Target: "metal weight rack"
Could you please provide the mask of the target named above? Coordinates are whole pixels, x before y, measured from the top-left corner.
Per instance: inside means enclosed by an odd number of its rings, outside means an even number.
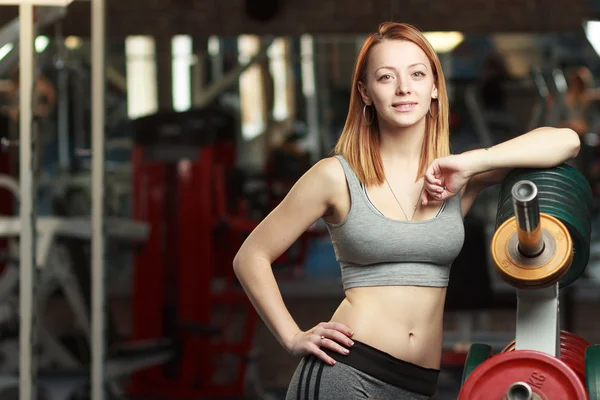
[[[74,0],[0,0],[0,5],[18,5],[20,22],[19,49],[20,98],[19,111],[20,117],[19,136],[20,198],[20,320],[19,341],[20,353],[19,399],[24,400],[37,400],[37,372],[35,352],[37,342],[36,331],[38,313],[35,306],[35,279],[37,274],[36,245],[36,218],[34,198],[36,185],[34,160],[36,141],[32,104],[35,64],[34,42],[36,33],[34,24],[36,7],[67,7]],[[91,376],[93,400],[105,399],[106,357],[105,237],[105,204],[104,193],[105,133],[104,129],[105,109],[105,0],[89,0],[91,8],[92,122],[92,234],[91,273],[92,303],[91,311],[92,363]]]

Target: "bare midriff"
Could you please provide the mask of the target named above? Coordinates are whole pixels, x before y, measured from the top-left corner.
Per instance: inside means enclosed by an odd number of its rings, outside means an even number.
[[[396,358],[427,368],[440,369],[441,358],[443,321],[443,312],[446,293],[446,287],[379,286],[377,287],[359,287],[346,290],[346,296],[330,320],[334,322],[340,322],[354,331],[353,339],[385,352]]]

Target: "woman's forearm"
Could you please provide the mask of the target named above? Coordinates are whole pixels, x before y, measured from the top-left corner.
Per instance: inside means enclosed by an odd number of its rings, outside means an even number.
[[[294,336],[300,331],[300,329],[288,311],[284,303],[272,270],[271,264],[265,259],[254,257],[239,255],[234,261],[234,270],[237,277],[257,312],[267,326],[283,347],[289,350],[289,345]]]
[[[511,168],[540,168],[553,167],[577,156],[580,146],[579,136],[573,130],[565,128],[544,128],[537,129],[486,149],[479,149],[470,152],[469,172],[473,175],[493,170]]]

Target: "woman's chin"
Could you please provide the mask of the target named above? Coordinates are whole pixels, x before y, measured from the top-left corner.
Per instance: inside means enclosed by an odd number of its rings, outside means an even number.
[[[424,122],[425,116],[412,115],[408,114],[407,115],[397,116],[394,118],[386,121],[386,125],[393,129],[405,129],[413,127],[417,125],[422,122]]]

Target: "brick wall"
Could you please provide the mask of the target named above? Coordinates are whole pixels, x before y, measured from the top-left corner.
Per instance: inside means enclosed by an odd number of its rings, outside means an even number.
[[[304,33],[362,33],[372,31],[381,21],[393,19],[410,22],[425,30],[459,30],[470,33],[480,33],[506,31],[537,32],[570,30],[579,28],[583,19],[592,16],[592,7],[589,0],[446,0],[442,1],[420,0],[279,0],[280,11],[274,19],[267,23],[253,22],[245,13],[245,0],[107,0],[108,34],[113,37],[137,34],[172,35],[178,33],[185,33],[198,36],[211,35],[234,35],[245,33],[298,35]],[[88,35],[90,30],[89,1],[77,1],[69,6],[69,13],[64,26],[65,34]],[[16,7],[3,6],[0,15],[0,26],[17,16]]]

